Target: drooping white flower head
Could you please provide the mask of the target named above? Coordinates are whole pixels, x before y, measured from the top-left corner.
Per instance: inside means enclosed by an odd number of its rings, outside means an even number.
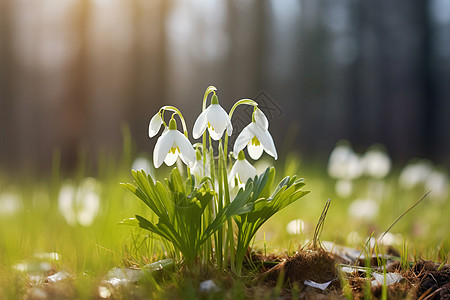
[[[197,119],[194,124],[193,131],[193,138],[198,139],[204,132],[208,128],[209,133],[212,139],[219,140],[222,136],[225,129],[230,137],[232,133],[232,126],[231,121],[228,115],[224,109],[220,105],[217,97],[215,93],[211,100],[211,105],[202,112]]]
[[[162,134],[158,139],[155,146],[153,156],[153,161],[155,168],[159,168],[163,162],[168,166],[172,166],[176,161],[179,155],[184,163],[189,167],[193,167],[195,160],[195,151],[193,147],[190,142],[184,134],[177,130],[176,121],[172,118],[169,124],[169,129]]]
[[[155,114],[150,121],[148,130],[148,134],[150,138],[154,137],[159,131],[163,122],[160,112],[159,112]]]
[[[199,149],[197,149],[196,152],[196,159],[194,165],[191,169],[191,173],[197,178],[201,180],[203,177],[207,176],[209,177],[210,176],[210,172],[209,161],[210,160],[206,159],[205,164],[205,174],[203,171],[203,159]]]
[[[244,152],[241,150],[239,153],[238,158],[234,164],[230,172],[229,177],[229,181],[232,186],[236,179],[237,179],[239,187],[244,186],[248,179],[253,178],[257,175],[257,171],[256,170],[245,158]]]
[[[256,108],[253,114],[253,118],[252,122],[243,129],[237,138],[235,142],[233,151],[235,156],[242,150],[247,146],[248,152],[251,158],[255,160],[259,159],[264,151],[270,155],[277,159],[277,152],[271,135],[268,130],[268,121],[265,115],[260,109]]]

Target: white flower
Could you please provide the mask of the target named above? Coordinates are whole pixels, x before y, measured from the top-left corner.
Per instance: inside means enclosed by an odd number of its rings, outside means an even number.
[[[360,157],[355,153],[348,142],[344,141],[340,141],[331,153],[328,164],[328,172],[329,176],[338,179],[346,179],[350,180],[358,178],[361,176],[364,170],[364,166],[362,162]]]
[[[339,197],[345,198],[350,196],[352,194],[353,190],[353,183],[351,180],[343,179],[338,179],[336,182],[335,186],[335,190]]]
[[[438,169],[434,169],[436,170],[431,171],[428,176],[425,182],[425,188],[426,190],[430,190],[432,191],[430,195],[432,200],[440,200],[442,203],[447,198],[448,194],[449,187],[447,173],[446,175],[445,171]]]
[[[365,169],[365,173],[370,176],[379,179],[384,178],[389,172],[391,168],[391,161],[389,157],[386,152],[381,150],[376,147],[373,147],[365,153],[362,159]]]
[[[155,146],[153,156],[153,161],[155,168],[159,168],[163,162],[168,166],[172,166],[176,161],[179,155],[184,163],[189,167],[193,166],[195,162],[195,151],[193,147],[187,137],[177,130],[175,120],[171,118],[169,125],[169,129],[162,134],[158,139]]]
[[[296,220],[293,220],[287,224],[286,229],[289,235],[297,235],[303,232],[305,228],[305,224],[303,220],[299,219],[294,219]]]
[[[399,177],[399,183],[402,188],[406,189],[410,189],[422,184],[426,181],[433,169],[432,163],[426,160],[421,160],[419,161],[413,162],[404,167]]]
[[[205,173],[204,175],[203,168],[203,161],[202,156],[200,152],[201,151],[197,149],[196,152],[196,160],[193,167],[190,169],[191,173],[199,179],[203,179],[203,177],[208,176],[209,178],[210,174],[209,167],[209,163],[208,159],[206,159],[205,168]]]
[[[235,156],[242,150],[247,146],[248,152],[251,158],[255,160],[259,159],[264,151],[270,155],[277,159],[277,152],[271,135],[268,130],[268,121],[267,119],[261,110],[257,108],[253,115],[253,121],[243,129],[237,138],[234,147],[234,154]]]
[[[151,138],[156,135],[159,131],[163,122],[160,112],[158,112],[158,113],[154,115],[150,121],[148,130],[148,134],[150,138]]]
[[[243,151],[240,151],[238,157],[231,170],[229,176],[229,181],[232,186],[235,181],[235,179],[237,179],[239,184],[239,186],[244,186],[248,179],[253,178],[257,175],[257,171],[256,170],[245,158]]]
[[[211,105],[202,112],[197,119],[194,125],[193,130],[193,138],[198,139],[204,132],[208,128],[209,133],[212,139],[219,140],[222,136],[225,129],[230,137],[232,133],[232,126],[231,121],[228,115],[224,109],[219,105],[218,100],[216,95],[214,94],[211,101]]]
[[[358,199],[354,201],[353,201],[348,208],[348,213],[351,217],[362,220],[373,220],[378,214],[379,208],[379,204],[375,201],[371,199]]]
[[[97,180],[88,177],[82,180],[78,187],[70,182],[67,182],[63,184],[59,193],[58,202],[58,206],[61,213],[69,225],[74,226],[78,224],[87,227],[91,225],[98,214],[100,206],[100,193],[101,187]]]

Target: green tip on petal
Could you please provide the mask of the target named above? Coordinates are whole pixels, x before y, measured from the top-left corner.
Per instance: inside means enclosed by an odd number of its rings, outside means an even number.
[[[211,104],[219,104],[218,98],[216,94],[214,93],[211,99]]]
[[[177,129],[177,125],[175,119],[173,117],[170,119],[169,126],[169,130],[175,130]]]
[[[245,160],[245,155],[243,151],[244,150],[241,150],[238,155],[238,160]]]

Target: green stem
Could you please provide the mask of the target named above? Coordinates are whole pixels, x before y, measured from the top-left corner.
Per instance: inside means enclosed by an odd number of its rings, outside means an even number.
[[[220,138],[219,143],[219,152],[218,171],[217,176],[219,189],[218,206],[218,212],[221,212],[223,209],[223,175],[222,168],[223,170],[223,163],[221,159],[220,158],[220,151],[222,148],[222,141]],[[218,243],[216,249],[217,256],[218,258],[218,266],[219,270],[222,270],[223,266],[223,261],[224,257],[223,252],[223,233],[224,235],[223,229],[223,225],[218,231]]]
[[[186,137],[188,137],[188,133],[187,128],[185,121],[185,120],[182,114],[176,107],[172,106],[164,106],[160,109],[162,112],[162,120],[164,115],[165,114],[163,114],[165,110],[173,111],[174,112],[179,116],[182,123],[184,133]]]
[[[248,99],[241,99],[236,102],[231,109],[229,115],[230,121],[235,110],[239,105],[244,104],[254,106],[258,106],[258,105],[254,100]]]
[[[202,160],[203,166],[203,177],[207,176],[206,175],[206,129],[202,136],[202,154],[203,162]]]
[[[217,88],[213,86],[209,86],[206,90],[204,94],[202,106],[202,110],[203,112],[206,108],[206,103],[208,95],[212,92],[217,90]]]

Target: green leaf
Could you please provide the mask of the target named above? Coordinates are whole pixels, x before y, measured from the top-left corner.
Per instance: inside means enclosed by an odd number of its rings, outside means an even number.
[[[118,224],[125,225],[135,226],[139,227],[139,223],[136,218],[126,218],[128,219],[124,219]]]

